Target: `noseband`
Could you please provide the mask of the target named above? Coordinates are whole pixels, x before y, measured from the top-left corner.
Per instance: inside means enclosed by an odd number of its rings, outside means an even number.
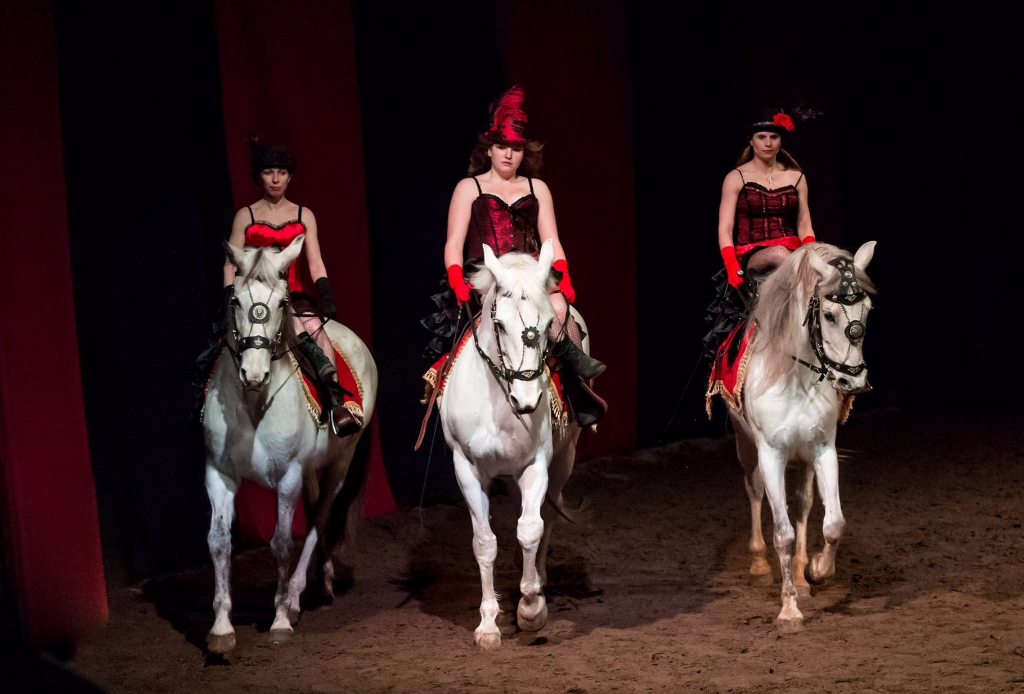
[[[496,295],[490,306],[490,314],[498,355],[498,364],[494,362],[481,347],[476,328],[476,321],[471,321],[472,330],[477,351],[487,364],[491,372],[500,385],[504,381],[509,387],[513,380],[531,381],[537,379],[543,371],[543,354],[538,355],[538,368],[522,370],[527,348],[538,349],[541,335],[537,326],[525,327],[522,334],[523,342],[523,348],[519,364],[519,369],[511,369],[506,363],[506,358],[497,329],[502,323],[496,319],[496,305],[497,299]],[[520,320],[525,324],[520,313]]]

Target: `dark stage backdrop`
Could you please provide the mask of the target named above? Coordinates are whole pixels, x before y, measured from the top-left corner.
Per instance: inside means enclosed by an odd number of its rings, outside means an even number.
[[[108,619],[96,499],[91,475],[73,302],[52,6],[47,2],[0,6],[0,100],[5,112],[0,144],[6,171],[4,197],[7,209],[0,227],[0,257],[3,267],[0,291],[5,301],[0,313],[0,521],[3,533],[0,551],[0,646],[6,651],[9,638],[23,638],[35,646],[74,643],[80,636]]]

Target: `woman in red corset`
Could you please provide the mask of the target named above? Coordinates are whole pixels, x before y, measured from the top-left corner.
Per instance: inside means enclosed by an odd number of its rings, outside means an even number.
[[[794,131],[796,122],[819,115],[813,110],[798,110],[789,115],[779,108],[766,108],[755,112],[746,128],[747,142],[736,167],[725,176],[719,209],[718,242],[725,269],[715,277],[722,291],[726,283],[736,291],[728,295],[723,291],[709,309],[709,320],[715,321],[713,329],[704,339],[708,356],[712,356],[718,344],[738,323],[749,308],[736,293],[743,290],[748,303],[756,298],[758,281],[782,263],[792,251],[815,240],[808,204],[808,187],[803,171],[792,156],[782,148],[782,137]]]
[[[253,181],[263,189],[261,200],[237,210],[228,242],[235,247],[285,247],[299,235],[304,234],[303,253],[290,267],[288,278],[290,301],[294,317],[288,341],[303,368],[318,381],[319,389],[329,400],[332,428],[337,435],[346,436],[359,431],[361,424],[357,407],[343,406],[346,399],[354,397],[338,384],[334,348],[322,326],[324,319],[334,319],[337,311],[319,246],[316,219],[312,211],[288,200],[285,195],[295,166],[293,158],[288,149],[281,146],[260,145],[254,142],[252,146],[251,173]],[[232,298],[235,267],[227,261],[224,267],[224,306],[225,312]],[[222,331],[227,328],[226,318],[221,318]]]
[[[503,94],[492,108],[490,127],[479,139],[470,157],[469,175],[456,186],[450,203],[444,259],[450,288],[459,304],[475,301],[465,277],[482,258],[484,244],[489,245],[497,256],[514,251],[536,254],[544,241],[552,239],[555,259],[552,269],[559,286],[551,297],[556,316],[549,335],[553,352],[574,376],[563,380],[567,396],[578,423],[583,427],[596,422],[606,411],[606,404],[580,383],[580,379],[592,379],[605,370],[605,365],[583,352],[581,331],[569,312],[569,306],[576,298],[564,250],[559,240],[551,192],[544,182],[533,177],[540,171],[542,145],[524,136],[527,117],[522,108],[525,92],[516,86]]]

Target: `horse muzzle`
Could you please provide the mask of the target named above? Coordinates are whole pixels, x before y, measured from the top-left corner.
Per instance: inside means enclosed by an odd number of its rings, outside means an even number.
[[[270,370],[263,371],[262,378],[255,378],[258,374],[253,374],[252,378],[243,366],[240,371],[240,377],[243,384],[243,388],[247,391],[255,391],[260,390],[268,384],[270,379]]]
[[[861,379],[852,379],[846,376],[838,376],[832,383],[833,387],[840,393],[844,395],[854,395],[869,392],[873,389],[865,376],[862,383],[856,383]]]
[[[517,397],[514,392],[509,392],[509,398],[510,404],[515,413],[521,415],[531,414],[537,410],[540,401],[540,397],[535,398],[532,403],[524,402]]]

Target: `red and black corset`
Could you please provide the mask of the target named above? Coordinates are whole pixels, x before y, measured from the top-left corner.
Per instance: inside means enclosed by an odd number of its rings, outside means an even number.
[[[514,250],[533,254],[538,252],[540,245],[538,228],[539,203],[533,192],[532,181],[530,181],[531,192],[510,204],[493,194],[480,192],[479,196],[474,200],[464,248],[464,260],[483,258],[482,246],[487,243],[492,249],[497,257]]]
[[[790,185],[771,190],[752,182],[745,182],[737,201],[734,231],[734,243],[738,257],[742,257],[758,246],[780,244],[788,246],[793,244],[799,248],[799,239],[797,229],[799,202],[798,192],[795,186]]]

